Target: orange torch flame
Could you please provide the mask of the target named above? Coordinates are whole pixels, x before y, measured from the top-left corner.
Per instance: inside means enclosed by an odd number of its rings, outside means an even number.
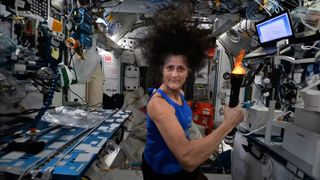
[[[235,66],[233,70],[232,69],[232,74],[243,74],[243,76],[246,72],[244,68],[242,66],[242,61],[243,59],[245,54],[245,50],[241,50],[237,57],[236,58],[235,62]]]

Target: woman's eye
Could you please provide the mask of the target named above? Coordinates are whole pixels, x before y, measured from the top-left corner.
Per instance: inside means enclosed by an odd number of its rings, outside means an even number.
[[[186,71],[186,68],[181,66],[176,67],[174,66],[168,65],[170,66],[166,66],[166,70],[170,71],[174,71],[175,70],[180,73],[182,73]]]
[[[174,66],[167,66],[166,69],[170,71],[173,71],[174,70]]]
[[[183,67],[178,67],[177,70],[179,72],[184,72],[186,69]]]

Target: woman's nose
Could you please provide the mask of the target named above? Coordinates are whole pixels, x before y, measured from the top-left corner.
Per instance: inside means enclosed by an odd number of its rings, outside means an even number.
[[[178,76],[178,72],[176,68],[175,70],[172,71],[172,76]]]

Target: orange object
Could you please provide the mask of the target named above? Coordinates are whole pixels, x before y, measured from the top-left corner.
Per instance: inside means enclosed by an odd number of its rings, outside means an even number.
[[[210,48],[207,53],[208,57],[213,58],[215,54],[215,48]]]
[[[80,47],[80,45],[79,41],[71,37],[69,37],[69,38],[65,40],[65,43],[67,47],[72,49],[76,49]]]
[[[82,48],[81,50],[81,45],[78,40],[75,39],[71,37],[69,37],[69,38],[65,40],[65,43],[67,47],[73,49],[77,54],[80,58],[80,59],[84,60],[85,59],[83,55]]]
[[[39,130],[36,128],[31,128],[30,131],[31,133],[35,133]]]
[[[63,30],[63,23],[62,22],[55,19],[53,19],[52,27],[52,31],[58,32],[62,32]]]
[[[193,122],[197,123],[196,124],[204,126],[206,131],[205,132],[206,136],[207,135],[211,133],[213,129],[214,115],[214,108],[212,104],[213,103],[203,102],[196,102],[188,101],[188,103],[191,108],[193,112]]]
[[[243,76],[246,72],[246,71],[242,66],[242,61],[244,57],[245,54],[245,50],[241,50],[239,54],[236,58],[235,62],[235,66],[233,70],[232,69],[232,74],[243,74]]]
[[[259,9],[261,12],[264,8],[263,7],[268,5],[268,0],[262,0],[261,5],[260,7],[259,5]]]
[[[221,1],[222,0],[218,0],[214,1],[216,2],[216,7],[220,7]]]

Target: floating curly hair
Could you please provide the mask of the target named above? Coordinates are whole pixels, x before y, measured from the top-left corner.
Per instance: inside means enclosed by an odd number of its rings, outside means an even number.
[[[185,57],[187,64],[188,68],[193,72],[200,70],[205,64],[206,58],[207,57],[206,50],[210,48],[210,43],[212,43],[212,39],[208,38],[207,33],[204,32],[198,29],[196,23],[190,23],[190,21],[181,20],[181,18],[171,18],[171,19],[166,16],[166,19],[157,18],[148,35],[144,39],[140,40],[140,45],[142,48],[146,59],[148,63],[151,67],[163,67],[166,58],[171,55],[181,55]]]

